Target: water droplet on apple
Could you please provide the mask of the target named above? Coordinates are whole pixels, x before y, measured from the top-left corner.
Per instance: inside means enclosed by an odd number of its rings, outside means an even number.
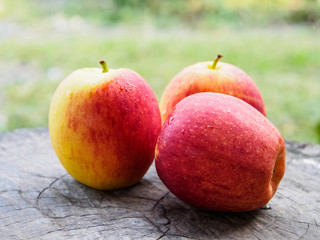
[[[259,209],[266,210],[271,210],[272,208],[268,205],[266,205],[262,207]]]
[[[68,89],[66,92],[66,96],[69,98],[71,98],[72,94],[71,90]]]
[[[181,131],[181,132],[184,136],[185,131],[183,128]]]
[[[168,124],[171,125],[174,119],[174,117],[170,117],[169,122]]]

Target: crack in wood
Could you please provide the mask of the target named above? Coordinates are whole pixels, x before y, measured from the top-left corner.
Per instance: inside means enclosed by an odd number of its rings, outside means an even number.
[[[302,239],[306,234],[307,236],[307,233],[309,230],[310,225],[311,224],[307,223],[307,228],[305,232],[303,233],[299,239],[299,240]]]
[[[162,200],[168,196],[169,192],[167,192],[158,200],[157,200],[153,207],[152,211],[154,211],[157,206]]]
[[[254,232],[253,230],[252,232],[250,228],[248,229],[249,231],[256,239],[261,240],[263,240],[257,236]],[[252,227],[256,230],[258,230],[253,227],[253,226],[249,225]]]
[[[65,232],[67,231],[65,229],[59,221],[58,219],[53,218],[44,211],[40,206],[39,202],[42,194],[54,184],[60,179],[67,175],[68,174],[63,174],[63,175],[57,178],[53,181],[46,187],[41,191],[39,193],[37,197],[36,198],[36,208],[40,211],[42,215],[48,218],[52,219],[56,222],[60,229],[57,230],[61,230]]]
[[[283,228],[279,226],[274,226],[272,227],[276,229],[280,229],[280,230],[294,235],[298,237],[300,237],[299,234],[296,233],[287,229]]]

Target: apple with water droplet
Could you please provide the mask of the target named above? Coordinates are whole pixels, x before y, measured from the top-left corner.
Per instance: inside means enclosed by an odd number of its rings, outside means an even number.
[[[80,182],[93,188],[104,190],[123,188],[136,184],[144,175],[150,166],[154,158],[154,153],[157,137],[161,127],[161,121],[158,103],[153,91],[146,81],[137,73],[129,69],[124,68],[116,69],[109,69],[104,61],[100,61],[102,68],[84,68],[71,73],[58,87],[52,99],[49,114],[49,129],[52,145],[60,161],[69,174]]]
[[[190,95],[201,92],[215,92],[227,94],[241,99],[254,107],[264,115],[266,115],[265,105],[261,93],[253,80],[241,69],[233,65],[219,61],[223,57],[220,53],[211,64],[211,62],[200,62],[185,68],[172,79],[164,90],[160,103],[160,108],[162,123],[162,125],[175,105],[184,98]]]
[[[237,212],[250,211],[262,207],[268,203],[275,193],[285,171],[285,142],[279,131],[266,117],[253,107],[240,99],[229,95],[218,93],[197,93],[183,99],[177,104],[163,125],[157,141],[155,159],[156,170],[160,178],[172,193],[184,201],[196,207],[213,211],[224,211]]]

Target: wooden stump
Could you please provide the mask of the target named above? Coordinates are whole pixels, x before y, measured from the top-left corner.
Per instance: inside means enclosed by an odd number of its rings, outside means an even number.
[[[276,194],[269,204],[271,209],[262,209],[245,213],[225,213],[204,211],[192,207],[178,199],[169,192],[159,179],[153,165],[141,182],[131,188],[113,191],[98,191],[85,186],[77,182],[64,170],[52,149],[49,138],[47,129],[24,129],[0,134],[0,239],[181,239],[320,239],[320,146],[310,144],[287,141],[287,167],[285,176]]]

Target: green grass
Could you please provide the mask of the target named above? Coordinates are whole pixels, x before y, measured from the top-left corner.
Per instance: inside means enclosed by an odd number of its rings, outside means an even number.
[[[126,67],[133,69],[142,75],[150,83],[159,101],[165,87],[172,77],[184,67],[200,61],[212,60],[218,52],[225,56],[222,61],[237,65],[249,74],[257,84],[265,100],[269,119],[277,126],[285,138],[311,142],[320,143],[319,125],[320,121],[320,110],[319,106],[320,98],[320,63],[319,59],[320,51],[320,31],[309,27],[286,27],[280,28],[253,29],[245,28],[239,30],[218,28],[210,31],[198,31],[192,30],[180,31],[140,31],[136,28],[132,29],[126,29],[119,33],[112,35],[97,32],[96,36],[80,34],[75,34],[64,37],[59,36],[44,40],[40,38],[29,40],[9,39],[0,43],[0,62],[10,65],[14,63],[19,66],[24,63],[31,64],[42,73],[35,78],[21,81],[17,79],[1,86],[1,100],[4,104],[0,112],[6,118],[0,122],[0,131],[23,127],[46,126],[48,110],[51,97],[60,81],[73,70],[84,67],[98,67],[98,60],[106,59],[110,68]],[[50,80],[46,73],[52,67],[60,69],[62,73],[61,79]]]
[[[20,22],[35,22],[40,21],[48,16],[61,13],[69,17],[76,15],[83,16],[86,20],[102,25],[111,24],[139,25],[145,22],[151,22],[156,25],[164,27],[177,25],[184,26],[186,25],[198,28],[209,27],[214,27],[228,24],[232,26],[256,26],[267,25],[277,23],[300,23],[313,24],[320,21],[320,4],[318,0],[273,0],[275,1],[263,0],[256,1],[248,0],[217,0],[213,1],[209,0],[163,0],[159,1],[145,0],[93,0],[89,1],[83,0],[62,0],[58,1],[26,0],[15,1],[9,0],[0,0],[0,16],[5,16]]]

